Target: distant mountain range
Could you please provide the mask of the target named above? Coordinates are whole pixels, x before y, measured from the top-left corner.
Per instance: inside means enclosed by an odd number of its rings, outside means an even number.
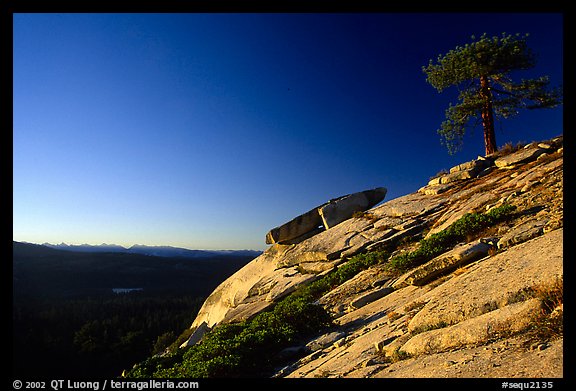
[[[51,248],[61,250],[78,252],[99,253],[108,252],[137,254],[162,257],[206,258],[231,256],[256,257],[262,253],[262,251],[252,250],[192,250],[183,248],[168,246],[149,246],[136,244],[128,248],[118,245],[105,243],[98,245],[80,244],[82,245],[69,245],[65,243],[56,244],[44,243],[42,245]]]

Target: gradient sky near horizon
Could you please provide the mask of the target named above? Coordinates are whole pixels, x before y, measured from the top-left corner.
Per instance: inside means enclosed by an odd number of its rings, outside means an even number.
[[[555,13],[495,14],[428,13],[326,14],[321,13],[109,14],[35,14],[14,14],[13,85],[13,240],[35,243],[167,245],[195,249],[266,249],[265,232],[335,197],[384,185],[388,190],[385,201],[414,192],[438,172],[485,154],[481,128],[468,133],[462,151],[450,156],[436,132],[450,101],[456,103],[454,88],[440,94],[426,82],[421,68],[430,60],[470,41],[471,34],[529,33],[528,44],[539,56],[535,69],[515,73],[516,79],[549,75],[552,87],[563,84],[563,15]],[[521,112],[517,118],[495,124],[497,145],[542,140],[563,134],[563,112],[561,108]]]

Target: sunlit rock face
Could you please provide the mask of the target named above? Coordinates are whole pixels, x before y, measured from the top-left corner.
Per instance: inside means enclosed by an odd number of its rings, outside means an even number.
[[[494,337],[495,333],[519,333],[534,315],[541,313],[539,301],[527,293],[537,284],[551,284],[563,278],[563,161],[562,137],[539,144],[535,143],[505,156],[491,156],[460,164],[415,192],[378,204],[385,197],[386,189],[380,188],[340,197],[318,207],[269,232],[271,247],[218,286],[205,302],[191,327],[195,330],[184,346],[199,342],[203,334],[218,324],[246,320],[267,309],[300,286],[322,277],[358,254],[378,250],[393,252],[409,251],[407,245],[441,232],[467,213],[482,213],[504,204],[514,205],[518,211],[513,219],[487,232],[485,236],[470,238],[418,267],[399,275],[390,275],[384,264],[371,267],[328,292],[317,301],[333,316],[337,329],[292,350],[300,352],[310,351],[310,355],[290,363],[278,373],[277,377],[316,377],[329,375],[341,377],[376,377],[403,376],[426,373],[433,377],[447,375],[458,377],[458,373],[445,366],[446,359],[424,360],[426,356],[448,355],[456,362],[462,344],[479,344]],[[501,377],[510,377],[519,370],[517,362],[530,362],[530,357],[520,360],[512,360],[497,368]],[[420,358],[390,364],[390,359],[399,349]],[[550,346],[548,362],[557,362],[562,353],[562,343]],[[491,364],[495,358],[487,354],[492,350],[481,350],[470,353],[479,360],[486,354],[486,362]],[[557,371],[541,372],[544,377],[562,376],[561,359]],[[475,378],[474,372],[461,372]],[[534,362],[544,362],[533,357]]]

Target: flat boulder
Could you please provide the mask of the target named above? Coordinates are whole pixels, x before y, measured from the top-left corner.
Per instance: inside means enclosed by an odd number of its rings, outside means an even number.
[[[504,307],[447,327],[443,327],[417,334],[411,338],[399,349],[411,355],[427,354],[441,352],[459,348],[468,345],[484,343],[495,337],[500,333],[512,333],[521,331],[527,328],[534,317],[541,312],[541,303],[539,299],[530,299],[525,301],[508,305]]]
[[[513,153],[497,158],[493,163],[499,168],[506,168],[525,163],[534,160],[543,153],[547,152],[547,150],[539,147],[538,146],[534,147],[530,145],[525,148]]]
[[[545,227],[549,220],[545,218],[541,218],[539,219],[531,219],[523,222],[513,227],[498,241],[497,245],[499,249],[512,246],[526,241],[543,234]]]
[[[266,234],[266,244],[272,244],[276,243],[285,244],[297,244],[352,217],[354,213],[368,210],[382,201],[387,193],[387,189],[383,187],[373,189],[342,196],[314,208],[309,211],[294,218],[286,223],[272,229]]]
[[[438,277],[454,270],[468,263],[475,261],[488,255],[488,251],[493,247],[489,244],[478,240],[477,241],[457,246],[451,250],[434,258],[422,265],[408,272],[399,278],[394,284],[394,288],[399,288],[410,284],[418,286],[422,286],[432,281]]]
[[[332,345],[337,341],[345,337],[347,333],[340,331],[333,331],[335,332],[330,332],[323,335],[309,342],[306,346],[311,352],[314,352],[325,348]]]
[[[450,173],[462,171],[468,171],[472,170],[477,173],[492,165],[492,161],[483,157],[478,157],[478,159],[463,163],[453,167],[450,169]]]

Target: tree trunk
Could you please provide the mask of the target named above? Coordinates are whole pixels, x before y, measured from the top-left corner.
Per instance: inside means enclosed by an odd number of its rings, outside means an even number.
[[[480,95],[484,102],[481,114],[484,132],[485,150],[487,156],[497,151],[494,127],[494,119],[492,103],[492,94],[487,76],[483,75],[480,78]]]

